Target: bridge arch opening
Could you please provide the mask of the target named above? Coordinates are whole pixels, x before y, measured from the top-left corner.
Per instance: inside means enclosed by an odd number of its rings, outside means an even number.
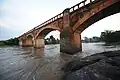
[[[32,47],[33,45],[33,40],[34,42],[33,37],[32,35],[28,35],[26,38],[26,42],[27,46],[28,46]]]
[[[59,44],[60,36],[60,31],[56,30],[54,30],[50,32],[45,36],[45,45],[50,44]]]
[[[59,35],[60,31],[58,29],[52,28],[47,28],[39,32],[35,39],[36,41],[36,47],[38,48],[40,48],[44,47],[44,46],[46,42],[45,42],[47,38],[49,38],[51,33],[53,32],[54,33],[56,31],[57,31]],[[56,39],[55,35],[56,34],[53,34],[54,36]],[[57,36],[59,36],[58,34]],[[49,33],[50,33],[50,34],[49,35]]]

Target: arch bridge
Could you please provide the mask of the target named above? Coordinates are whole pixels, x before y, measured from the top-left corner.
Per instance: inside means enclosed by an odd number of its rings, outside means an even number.
[[[72,54],[78,52],[82,50],[81,33],[87,28],[94,23],[106,17],[114,14],[120,12],[120,0],[85,0],[75,5],[70,8],[65,9],[63,12],[50,19],[39,25],[35,27],[31,30],[25,33],[19,37],[19,42],[21,46],[32,46],[36,48],[39,48],[44,47],[44,39],[46,35],[50,32],[54,30],[56,30],[60,31],[60,51],[66,53]]]

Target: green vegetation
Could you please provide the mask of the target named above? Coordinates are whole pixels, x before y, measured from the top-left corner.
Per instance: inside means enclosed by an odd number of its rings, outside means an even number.
[[[10,38],[12,39],[1,41],[0,42],[0,46],[2,46],[9,45],[7,46],[19,45],[19,42],[18,38]]]
[[[95,36],[91,38],[84,37],[84,40],[81,41],[87,43],[96,42],[100,42],[100,40],[101,42],[100,37]]]
[[[45,39],[45,44],[59,44],[59,39],[56,40],[53,36],[50,36],[50,38]]]
[[[109,30],[106,31],[101,33],[101,37],[100,35],[102,41],[103,41],[109,44],[110,43],[119,43],[120,41],[120,31],[107,31]]]
[[[83,43],[84,42],[105,42],[107,44],[111,44],[118,43],[116,44],[120,43],[120,31],[115,31],[107,30],[103,32],[102,31],[100,37],[97,37],[95,36],[91,38],[84,37]]]
[[[4,46],[5,45],[4,41],[0,41],[0,46]]]

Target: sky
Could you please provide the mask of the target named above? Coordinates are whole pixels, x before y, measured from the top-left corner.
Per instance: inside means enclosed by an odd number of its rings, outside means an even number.
[[[83,0],[0,0],[0,40],[5,40],[10,38],[17,37],[28,31],[33,28],[45,21],[60,13],[66,8],[70,7],[82,1]],[[95,36],[99,36],[101,32],[103,32],[105,30],[120,30],[120,13],[113,15],[104,19],[99,21],[92,25],[82,33],[82,37],[86,36],[89,37]],[[45,37],[50,37],[48,36],[52,35],[56,38],[59,38],[59,34],[61,34],[57,31],[54,31],[52,32]]]

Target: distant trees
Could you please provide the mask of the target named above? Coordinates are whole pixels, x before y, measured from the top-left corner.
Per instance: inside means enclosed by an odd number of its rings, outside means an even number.
[[[84,37],[83,43],[84,42],[88,43],[91,42],[100,42],[100,37],[95,36],[91,38]]]
[[[104,42],[108,44],[111,43],[115,43],[120,42],[120,31],[117,31],[107,30],[103,32],[102,31],[100,37],[95,36],[91,38],[84,37],[83,43],[84,42]]]
[[[45,39],[45,44],[59,44],[59,39],[55,39],[51,34],[50,38]]]
[[[4,41],[0,41],[0,45],[19,45],[19,41],[18,38],[12,38]]]
[[[10,39],[5,41],[5,44],[8,45],[19,45],[19,41],[18,38],[12,38]]]
[[[100,37],[101,39],[101,41],[103,41],[107,43],[113,43],[120,42],[120,31],[111,31],[105,30],[107,31],[102,32]]]

